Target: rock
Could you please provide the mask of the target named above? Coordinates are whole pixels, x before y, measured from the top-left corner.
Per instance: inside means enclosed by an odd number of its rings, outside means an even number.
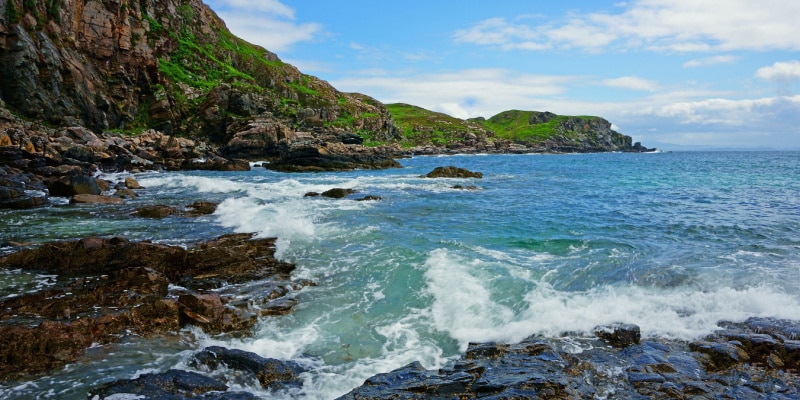
[[[115,381],[91,392],[88,398],[107,399],[140,399],[176,399],[195,398],[200,395],[209,394],[216,392],[224,392],[228,390],[228,386],[217,380],[198,373],[173,369],[162,373],[152,373],[144,374],[135,379]],[[203,395],[202,399],[210,399]],[[209,397],[213,399],[218,397]]]
[[[222,236],[189,249],[146,242],[132,242],[122,238],[85,238],[81,240],[49,243],[0,257],[0,269],[26,269],[67,276],[51,287],[0,300],[0,368],[0,382],[20,375],[41,373],[78,360],[84,349],[94,343],[105,343],[117,340],[124,332],[146,336],[175,332],[186,324],[195,325],[212,334],[224,332],[248,333],[255,321],[257,310],[249,310],[250,302],[229,304],[236,294],[226,292],[224,285],[258,281],[248,286],[255,293],[261,286],[269,298],[263,301],[267,309],[273,306],[282,312],[289,312],[295,300],[290,298],[291,292],[308,284],[304,281],[292,282],[290,274],[295,266],[274,259],[275,239],[253,239],[251,233]],[[186,288],[176,293],[169,293],[170,285]]]
[[[126,177],[124,181],[124,184],[126,188],[131,189],[143,189],[143,188],[135,178],[131,177]]]
[[[206,160],[185,160],[181,166],[181,169],[186,170],[200,170],[223,171],[248,171],[251,169],[248,161],[238,159],[230,160],[219,157]]]
[[[169,206],[163,205],[154,205],[150,206],[146,206],[135,209],[134,215],[138,217],[160,219],[177,213],[177,209]]]
[[[137,193],[130,189],[117,189],[112,196],[124,199],[135,199],[139,197]]]
[[[355,200],[358,201],[378,201],[383,199],[379,196],[369,195]]]
[[[82,175],[75,175],[54,180],[48,183],[48,189],[51,196],[69,197],[81,194],[100,195],[102,191],[93,177]]]
[[[320,193],[311,191],[313,192],[309,192],[305,193],[304,197],[316,197],[320,196]]]
[[[616,347],[627,347],[627,346],[639,343],[641,336],[639,326],[632,324],[626,324],[619,323],[615,324],[598,327],[594,329],[594,335]]]
[[[453,166],[448,166],[444,167],[437,167],[433,170],[423,177],[432,178],[482,178],[483,174],[479,172],[472,172],[466,169],[461,168]]]
[[[478,187],[473,185],[464,186],[460,185],[456,185],[452,186],[453,189],[462,190],[468,190],[472,191],[474,190],[478,190]]]
[[[326,143],[322,145],[298,144],[291,147],[278,157],[263,165],[268,169],[285,172],[300,172],[331,171],[361,169],[383,169],[400,167],[399,163],[393,159],[393,150],[385,148],[370,148],[358,145],[347,145],[340,143]]]
[[[342,198],[354,193],[355,193],[355,190],[348,188],[333,188],[319,194],[323,197],[334,198]]]
[[[195,201],[195,202],[187,206],[190,210],[191,208],[190,215],[204,215],[213,214],[216,210],[218,203],[211,202],[205,201]]]
[[[564,338],[531,337],[517,344],[471,343],[465,353],[452,366],[433,370],[426,370],[417,362],[393,371],[368,378],[364,383],[338,399],[368,399],[481,398],[491,399],[530,398],[614,398],[627,399],[650,398],[717,398],[755,399],[770,398],[787,399],[800,397],[800,375],[783,361],[788,353],[800,348],[795,341],[782,336],[788,332],[794,332],[800,323],[782,320],[754,320],[743,323],[720,323],[723,330],[688,345],[681,341],[662,339],[640,342],[638,326],[625,324],[615,324],[595,329],[604,340],[575,336],[568,337],[569,346],[565,346]],[[625,346],[611,347],[605,345],[606,340]],[[572,350],[576,344],[583,350],[578,352]],[[769,356],[754,354],[769,352]]]
[[[218,293],[208,293],[204,294],[194,293],[186,293],[179,296],[178,301],[181,325],[193,325],[201,327],[204,331],[210,334],[214,334],[226,332],[245,332],[251,329],[256,321],[254,315],[242,315],[235,310],[224,305],[222,299]]]
[[[297,376],[305,370],[294,362],[261,357],[257,354],[235,349],[229,349],[217,346],[211,346],[196,354],[190,364],[192,366],[204,366],[212,370],[216,369],[221,365],[233,370],[247,372],[257,378],[263,388],[278,390],[290,387],[300,387],[303,383]]]
[[[101,195],[85,194],[80,194],[73,196],[70,200],[70,204],[123,204],[124,200],[121,198]]]

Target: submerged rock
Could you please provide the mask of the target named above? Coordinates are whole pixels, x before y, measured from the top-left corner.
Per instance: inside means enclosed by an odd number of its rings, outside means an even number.
[[[168,216],[176,214],[178,210],[172,207],[164,205],[154,205],[150,206],[146,206],[135,209],[134,215],[139,217],[146,218],[162,219]]]

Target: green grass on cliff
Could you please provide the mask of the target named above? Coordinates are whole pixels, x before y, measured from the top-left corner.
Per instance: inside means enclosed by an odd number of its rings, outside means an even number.
[[[464,136],[475,128],[476,124],[441,113],[432,111],[412,105],[400,103],[386,105],[393,117],[395,124],[402,132],[403,139],[402,144],[407,147],[430,144],[441,146],[456,142],[463,141]]]
[[[494,132],[496,137],[506,139],[517,142],[539,142],[547,140],[555,136],[561,135],[567,137],[575,136],[574,132],[563,129],[563,123],[573,118],[578,118],[587,121],[597,117],[583,116],[567,116],[559,115],[553,116],[550,120],[537,123],[534,119],[538,113],[530,111],[526,111],[512,110],[503,112],[492,117],[485,121],[484,126],[489,130]]]

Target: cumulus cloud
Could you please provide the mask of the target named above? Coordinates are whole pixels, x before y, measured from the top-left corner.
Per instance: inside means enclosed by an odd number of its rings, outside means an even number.
[[[766,80],[781,83],[792,82],[800,80],[800,61],[793,60],[786,62],[776,62],[771,66],[763,67],[757,70],[756,77]]]
[[[565,22],[533,25],[496,18],[480,21],[471,27],[456,31],[452,37],[458,42],[497,47],[507,50],[541,50],[555,47],[568,48],[572,47],[595,51],[603,50],[613,47],[645,49],[653,51],[684,52],[696,52],[746,50],[800,50],[800,26],[797,22],[797,17],[800,13],[800,2],[793,0],[728,0],[722,5],[716,2],[689,0],[639,0],[619,5],[622,11],[615,13],[592,13],[571,15]]]
[[[634,76],[628,76],[617,78],[603,80],[602,84],[609,87],[643,91],[655,91],[660,87],[657,83],[653,81]]]
[[[276,0],[208,0],[207,2],[223,19],[234,34],[250,42],[260,45],[273,52],[280,52],[289,50],[296,43],[312,40],[322,32],[322,25],[315,23],[295,23],[295,14],[293,9]]]

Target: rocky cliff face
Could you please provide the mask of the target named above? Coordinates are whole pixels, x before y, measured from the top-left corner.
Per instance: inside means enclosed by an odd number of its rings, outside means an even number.
[[[291,143],[299,135],[311,139],[319,132],[371,131],[374,136],[390,139],[396,134],[390,113],[381,103],[367,96],[340,92],[322,80],[303,74],[291,65],[281,62],[275,54],[234,37],[213,11],[198,0],[0,0],[0,95],[9,109],[23,117],[58,126],[85,126],[97,133],[108,131],[133,134],[152,128],[168,133],[209,140],[239,155],[274,153],[279,151],[278,142]]]

